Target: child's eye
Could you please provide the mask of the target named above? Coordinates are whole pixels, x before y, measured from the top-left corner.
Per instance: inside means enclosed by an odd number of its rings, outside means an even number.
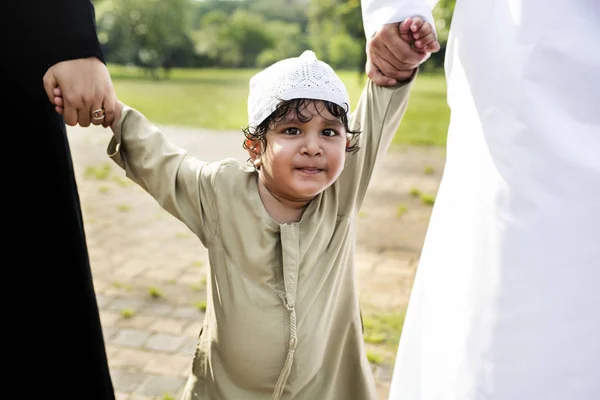
[[[291,127],[292,128],[286,128],[284,131],[285,134],[292,135],[298,135],[300,133],[299,129]]]
[[[329,137],[332,137],[338,135],[338,132],[332,129],[326,129],[322,131],[323,136]]]

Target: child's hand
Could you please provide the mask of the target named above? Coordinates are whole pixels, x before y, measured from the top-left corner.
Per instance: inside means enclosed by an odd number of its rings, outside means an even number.
[[[53,89],[55,109],[58,114],[63,115],[64,108],[64,102],[61,89],[57,87]],[[116,103],[114,118],[111,126],[110,126],[113,131],[115,130],[116,126],[120,120],[123,107],[123,103],[117,100],[117,105]]]
[[[418,51],[426,53],[432,53],[440,50],[440,46],[435,36],[432,26],[421,18],[419,17],[405,19],[400,25],[399,28],[400,35],[402,39],[413,46]]]

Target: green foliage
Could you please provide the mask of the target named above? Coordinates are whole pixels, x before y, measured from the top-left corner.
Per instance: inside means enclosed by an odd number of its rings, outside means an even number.
[[[172,67],[262,67],[280,59],[300,54],[303,49],[312,48],[321,59],[333,64],[338,68],[363,70],[365,62],[365,36],[362,23],[360,0],[238,0],[232,1],[210,0],[97,0],[95,4],[99,37],[109,62],[126,65],[131,64],[144,67],[149,76],[160,79],[159,68],[163,68],[167,73]],[[440,0],[434,10],[437,32],[443,49],[432,56],[423,66],[423,70],[439,69],[443,64],[445,43],[453,12],[455,0]]]
[[[347,67],[351,65],[358,66],[364,51],[362,47],[348,35],[343,33],[339,33],[330,39],[328,48],[329,60],[330,65],[335,69]]]
[[[98,33],[108,60],[117,63],[132,63],[145,67],[154,78],[158,67],[168,68],[180,57],[178,64],[183,64],[181,53],[188,52],[192,44],[189,39],[190,25],[187,11],[191,4],[190,0],[115,0],[102,3],[97,14]]]
[[[213,60],[218,61],[220,65],[228,67],[251,67],[256,65],[256,58],[261,51],[274,47],[275,39],[265,27],[267,23],[262,16],[243,10],[237,9],[229,17],[220,11],[214,11],[208,14],[203,18],[202,29],[194,34],[197,41],[196,51],[200,54],[206,55]]]

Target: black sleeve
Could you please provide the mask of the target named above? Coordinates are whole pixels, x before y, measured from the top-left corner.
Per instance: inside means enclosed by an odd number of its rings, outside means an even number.
[[[9,77],[26,92],[47,102],[42,81],[43,75],[50,67],[59,62],[79,58],[96,57],[105,62],[97,36],[94,6],[90,0],[0,0],[0,12],[10,23],[2,24],[2,55],[8,54],[7,62],[0,65],[0,70]]]
[[[42,18],[47,28],[48,37],[52,42],[48,48],[47,59],[49,64],[53,65],[58,62],[73,59],[90,57],[95,56],[104,62],[104,57],[97,36],[94,5],[88,0],[41,0],[43,14]]]

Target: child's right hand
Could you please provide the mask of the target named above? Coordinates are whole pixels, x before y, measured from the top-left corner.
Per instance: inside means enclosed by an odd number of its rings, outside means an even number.
[[[57,87],[53,89],[55,109],[58,114],[63,115],[64,108],[64,102],[61,89]],[[115,132],[116,127],[120,120],[122,111],[124,104],[118,100],[114,112],[114,118],[110,127]]]
[[[414,50],[425,53],[432,53],[440,50],[440,46],[435,36],[434,30],[431,25],[420,17],[416,17],[412,18],[407,18],[400,24],[399,29],[400,35],[403,40],[414,47]]]

